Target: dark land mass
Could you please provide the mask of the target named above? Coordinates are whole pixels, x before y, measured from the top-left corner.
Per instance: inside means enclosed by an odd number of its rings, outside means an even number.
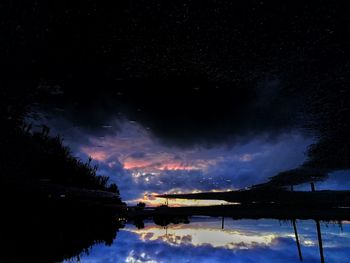
[[[301,191],[289,191],[278,188],[269,188],[265,187],[234,191],[224,192],[213,192],[186,194],[168,194],[156,196],[171,199],[220,200],[235,203],[231,205],[203,206],[181,207],[172,207],[163,206],[155,209],[145,210],[143,216],[150,217],[173,216],[177,217],[190,216],[201,216],[230,217],[234,219],[251,219],[268,218],[284,220],[311,219],[318,221],[341,221],[350,219],[350,191],[333,191],[329,190],[321,191],[315,191],[313,183],[311,192]],[[135,211],[130,214],[135,217],[142,215],[139,211]]]
[[[108,245],[114,240],[118,229],[123,225],[116,219],[122,215],[125,205],[121,200],[117,185],[109,182],[108,177],[97,174],[98,167],[92,163],[90,158],[86,163],[74,157],[68,147],[64,146],[62,138],[50,136],[50,128],[44,125],[37,127],[26,123],[25,119],[32,113],[33,99],[34,94],[30,91],[24,92],[17,92],[11,89],[1,89],[0,106],[0,121],[1,125],[0,134],[0,182],[1,214],[0,235],[1,249],[0,262],[57,262],[74,257],[78,257],[83,252],[87,253],[94,244],[103,242]]]
[[[79,258],[80,253],[87,253],[94,244],[100,243],[111,244],[115,238],[118,230],[123,225],[116,219],[122,216],[126,206],[121,201],[118,193],[110,191],[109,187],[90,187],[79,187],[77,183],[70,185],[47,179],[43,180],[30,178],[20,181],[13,178],[2,178],[1,186],[2,210],[2,217],[0,241],[2,245],[1,262],[57,262],[74,257]]]
[[[179,218],[187,218],[193,216],[229,217],[236,219],[259,219],[266,218],[284,220],[304,219],[302,220],[311,219],[325,221],[341,221],[350,219],[350,208],[326,208],[306,206],[302,207],[274,205],[218,205],[214,206],[200,206],[178,207],[160,207],[152,209],[148,209],[141,211],[135,210],[127,212],[130,219],[147,218],[163,218],[176,221]]]
[[[74,257],[78,259],[80,254],[87,253],[94,244],[103,243],[109,246],[116,237],[119,228],[123,226],[116,218],[120,213],[116,208],[103,205],[105,202],[90,201],[85,195],[85,198],[68,198],[58,197],[44,198],[38,194],[34,195],[17,195],[9,195],[4,197],[7,201],[2,208],[2,222],[0,226],[0,241],[2,245],[0,259],[1,262],[59,262]],[[10,190],[4,193],[9,194]]]
[[[208,200],[221,200],[231,202],[246,204],[268,204],[272,203],[284,205],[305,206],[334,207],[350,206],[350,190],[342,191],[336,191],[328,190],[308,192],[304,191],[288,191],[280,189],[264,189],[243,190],[223,192],[208,192],[188,194],[173,194],[159,195],[158,197],[168,198],[185,199]]]
[[[116,237],[116,233],[122,224],[116,219],[122,215],[126,205],[120,201],[119,193],[111,190],[109,186],[105,187],[97,184],[93,186],[100,179],[94,178],[88,174],[81,176],[87,180],[82,182],[80,187],[77,179],[70,187],[63,174],[61,181],[56,180],[49,174],[42,179],[35,177],[41,174],[33,174],[27,169],[26,177],[22,177],[19,173],[15,172],[12,177],[3,176],[0,187],[2,203],[2,222],[0,226],[2,250],[0,257],[0,262],[57,262],[74,257],[79,258],[80,253],[87,253],[94,244],[100,243],[111,244]],[[37,160],[34,153],[29,159],[35,164]],[[53,165],[51,174],[55,174]],[[44,172],[48,168],[43,165]],[[79,175],[78,168],[75,175]]]

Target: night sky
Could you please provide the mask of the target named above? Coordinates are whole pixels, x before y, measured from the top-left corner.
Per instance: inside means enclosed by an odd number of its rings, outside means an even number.
[[[298,130],[291,130],[272,137],[267,134],[262,134],[240,141],[233,145],[219,144],[209,147],[200,145],[183,148],[184,147],[165,144],[149,130],[134,121],[130,121],[126,119],[116,119],[104,127],[106,131],[105,135],[98,134],[87,134],[84,129],[56,119],[50,125],[54,127],[61,127],[53,133],[65,134],[65,143],[72,148],[74,155],[86,161],[90,155],[99,167],[99,173],[110,177],[112,181],[118,183],[123,199],[129,203],[134,204],[139,201],[143,201],[150,205],[164,204],[164,200],[154,198],[150,195],[165,193],[177,193],[207,191],[223,191],[239,189],[267,181],[269,177],[273,176],[280,172],[298,167],[305,161],[307,148],[315,140],[311,137],[307,137]],[[350,181],[349,172],[345,170],[331,174],[325,182],[316,184],[317,189],[331,189],[335,190],[346,189],[350,188]],[[207,201],[201,202],[195,201],[171,200],[171,205],[191,205],[225,203],[222,201]],[[309,185],[301,185],[295,189],[304,190],[309,190]]]
[[[124,119],[110,122],[107,130],[116,129],[114,133],[110,132],[103,136],[99,134],[93,135],[87,134],[78,127],[73,127],[69,124],[58,123],[54,122],[53,125],[62,128],[56,132],[65,135],[65,143],[73,148],[74,154],[84,160],[91,156],[99,166],[99,172],[110,177],[120,188],[123,199],[127,201],[143,198],[153,204],[161,202],[152,200],[144,195],[168,192],[177,193],[184,192],[238,189],[266,181],[268,177],[275,175],[279,172],[297,167],[304,161],[306,147],[312,142],[311,138],[306,137],[294,130],[286,132],[272,138],[267,135],[259,135],[231,146],[223,144],[218,144],[211,147],[205,147],[201,145],[183,148],[164,144],[146,128],[135,122]]]
[[[349,49],[350,17],[345,2],[320,1],[281,1],[277,3],[262,1],[166,1],[120,1],[110,5],[88,0],[79,4],[61,1],[54,4],[39,0],[22,2],[2,1],[0,10],[2,18],[1,61],[4,84],[15,89],[32,89],[40,94],[33,108],[41,118],[28,117],[28,122],[46,123],[54,134],[61,134],[75,155],[86,161],[89,155],[99,164],[99,173],[107,175],[119,186],[123,199],[133,201],[152,193],[204,191],[237,189],[263,182],[280,172],[303,166],[319,169],[333,175],[328,186],[338,189],[348,183],[350,164],[349,135]]]

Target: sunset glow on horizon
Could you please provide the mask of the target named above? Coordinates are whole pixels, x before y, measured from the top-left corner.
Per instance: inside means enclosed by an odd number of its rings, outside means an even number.
[[[96,136],[89,136],[84,144],[78,146],[76,150],[81,159],[89,156],[98,164],[100,173],[108,176],[117,183],[124,200],[131,205],[142,201],[149,206],[158,206],[165,203],[164,199],[154,197],[154,195],[169,193],[188,193],[233,190],[240,189],[253,184],[262,182],[279,171],[295,167],[305,159],[304,152],[307,146],[311,143],[309,139],[304,137],[297,133],[284,134],[272,141],[263,136],[255,138],[244,144],[240,144],[233,147],[224,147],[219,145],[210,147],[194,147],[186,148],[172,147],[161,144],[149,131],[139,124],[119,119],[118,123],[119,129],[115,132],[102,137]],[[171,206],[210,205],[219,205],[227,202],[211,200],[170,200]]]

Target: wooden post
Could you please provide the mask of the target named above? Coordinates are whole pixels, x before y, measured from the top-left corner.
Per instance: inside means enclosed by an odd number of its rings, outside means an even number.
[[[320,251],[321,263],[324,263],[323,249],[322,240],[321,230],[320,221],[318,220],[316,220],[317,235],[318,241],[318,245],[320,249]]]
[[[292,220],[295,236],[297,245],[299,257],[300,261],[303,261],[301,249],[299,240],[296,226],[296,220],[294,219]]]
[[[320,225],[319,220],[316,220],[317,233],[318,237],[319,247],[320,253],[321,263],[322,263],[326,262],[324,260],[323,248],[322,239]]]
[[[296,220],[294,219],[293,218],[292,222],[294,230],[297,246],[299,257],[300,261],[303,261],[301,249],[299,240],[297,230],[296,224]],[[293,186],[292,184],[291,187],[291,191],[294,191]]]
[[[319,220],[315,220],[316,222],[317,233],[318,237],[319,247],[321,263],[324,263],[324,258],[323,249],[322,238],[320,226]],[[309,183],[311,184],[311,188],[312,192],[315,192],[315,186],[313,182]]]

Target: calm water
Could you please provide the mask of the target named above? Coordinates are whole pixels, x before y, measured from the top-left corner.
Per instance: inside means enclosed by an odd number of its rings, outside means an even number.
[[[190,224],[170,225],[166,228],[155,225],[150,221],[145,223],[145,228],[139,229],[128,223],[124,228],[120,230],[111,246],[100,244],[94,245],[89,252],[81,255],[80,262],[88,263],[129,262],[177,262],[289,262],[299,262],[299,256],[293,226],[290,221],[281,222],[276,220],[233,220],[226,217],[224,230],[221,229],[221,220],[216,218],[192,218]],[[350,224],[344,222],[341,227],[337,224],[327,223],[321,223],[321,229],[325,262],[350,262]],[[320,262],[320,255],[315,221],[297,221],[297,228],[303,258],[303,262]],[[65,262],[79,262],[76,258]]]

